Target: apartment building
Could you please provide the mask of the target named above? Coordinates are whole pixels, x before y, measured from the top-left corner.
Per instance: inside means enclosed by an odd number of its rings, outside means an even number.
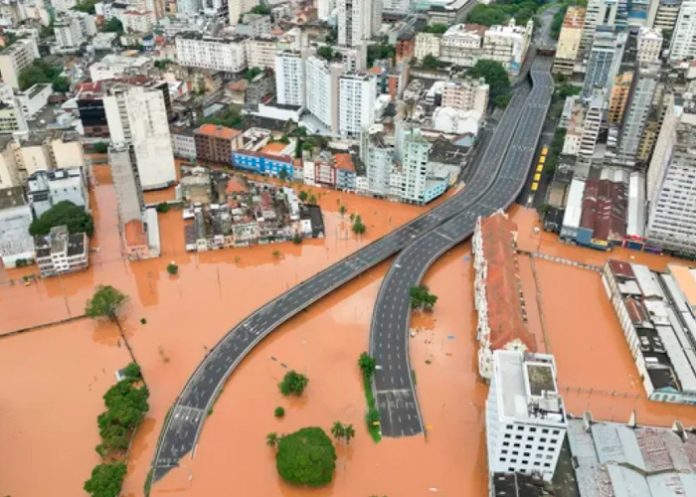
[[[506,26],[496,25],[489,27],[484,34],[480,58],[500,62],[510,74],[517,75],[519,72],[525,59],[533,31],[533,21],[531,20],[524,26],[516,26],[513,18]]]
[[[13,97],[5,100],[0,100],[0,135],[10,135],[16,132],[21,132],[28,131],[28,125],[25,116],[17,99]]]
[[[358,136],[376,120],[374,110],[377,93],[376,80],[372,74],[354,74],[341,75],[339,82],[339,130],[342,135],[353,136]]]
[[[618,160],[626,165],[635,166],[636,156],[649,114],[652,109],[652,102],[659,79],[660,63],[640,66],[634,79],[627,109],[621,128],[617,152]]]
[[[663,39],[661,30],[647,27],[641,27],[638,33],[637,40],[637,53],[636,57],[639,64],[648,64],[658,62],[662,51]]]
[[[104,107],[112,143],[132,143],[141,185],[144,190],[167,187],[175,182],[176,175],[165,96],[159,83],[148,82],[143,85],[117,84],[110,86],[103,98]]]
[[[462,67],[472,67],[481,55],[481,49],[484,36],[487,28],[484,26],[472,24],[456,24],[448,28],[448,29],[442,36],[440,44],[440,59]]]
[[[259,4],[259,0],[236,0],[227,2],[228,6],[229,20],[229,25],[234,26],[240,21],[242,14],[249,12],[252,9]]]
[[[634,73],[633,69],[623,72],[616,76],[611,90],[607,115],[607,123],[617,125],[622,122],[633,84]]]
[[[462,111],[474,111],[480,116],[485,115],[488,103],[489,87],[482,78],[477,80],[469,78],[457,81],[450,81],[446,82],[443,88],[442,95],[441,106],[453,108]]]
[[[270,36],[259,36],[247,39],[245,44],[247,64],[250,67],[268,68],[275,69],[275,58],[277,50],[277,38]]]
[[[605,26],[599,26],[595,31],[588,59],[582,95],[586,99],[590,97],[595,89],[610,90],[613,79],[618,71],[626,41],[626,34],[622,32],[616,32],[613,28]]]
[[[575,65],[579,58],[582,36],[585,20],[586,11],[584,7],[570,6],[566,10],[556,47],[556,52],[552,72],[556,74],[571,76],[573,73]]]
[[[486,435],[489,473],[512,472],[527,474],[540,474],[545,481],[550,481],[554,474],[567,429],[567,416],[556,378],[556,366],[553,356],[546,354],[535,354],[518,351],[496,350],[493,355],[493,370],[486,406]]]
[[[182,66],[234,73],[239,73],[247,68],[246,47],[245,38],[237,37],[226,38],[209,36],[196,32],[187,32],[177,35],[175,41],[177,61]]]
[[[298,52],[284,51],[276,54],[275,59],[275,71],[277,103],[284,105],[289,105],[299,107],[305,107],[305,64],[302,55]]]
[[[194,132],[191,128],[171,128],[170,133],[172,140],[172,145],[174,156],[191,160],[197,159]]]
[[[28,261],[34,258],[34,239],[29,233],[29,228],[34,218],[31,209],[24,196],[24,190],[22,186],[13,187],[0,189],[0,257],[5,268],[14,268],[19,261]]]
[[[353,47],[358,47],[374,36],[379,30],[381,25],[382,11],[382,2],[366,0],[336,0],[338,11],[338,44],[342,46]]]
[[[648,23],[654,28],[664,31],[672,32],[677,20],[682,2],[682,0],[657,0],[655,7],[655,13],[653,18],[651,15],[652,24]]]
[[[52,227],[48,235],[35,237],[35,246],[36,262],[42,277],[48,277],[82,270],[87,268],[89,263],[89,240],[86,233],[69,233],[66,225]]]
[[[89,198],[82,169],[77,168],[70,169],[57,169],[50,171],[40,170],[27,177],[26,188],[27,197],[34,213],[37,218],[54,206],[63,201],[68,201],[89,211]]]
[[[30,66],[33,61],[39,57],[38,49],[35,41],[31,36],[17,40],[9,46],[0,50],[0,77],[2,81],[10,85],[13,89],[18,90],[19,86],[18,78],[21,71]]]
[[[669,56],[670,60],[677,60],[692,59],[696,57],[696,0],[683,0],[680,7],[679,14],[675,23],[670,45]]]
[[[414,57],[420,61],[422,61],[426,56],[430,55],[437,58],[440,58],[440,51],[442,35],[433,33],[420,32],[415,35]]]
[[[367,190],[373,195],[380,197],[387,197],[390,193],[390,177],[394,162],[394,147],[384,141],[384,133],[372,133],[366,137],[368,141],[366,145],[366,160]]]
[[[586,8],[584,25],[581,40],[581,53],[586,55],[589,51],[592,44],[597,27],[602,26],[613,27],[616,23],[619,4],[616,0],[588,0]]]
[[[199,161],[228,164],[232,163],[232,153],[240,147],[240,143],[241,131],[213,124],[204,124],[194,131],[194,138],[196,150],[196,155]]]
[[[587,105],[583,122],[581,141],[577,156],[577,162],[579,167],[577,173],[581,176],[586,177],[589,172],[589,167],[593,160],[600,130],[602,126],[605,114],[606,102],[603,93],[599,90],[594,92]]]
[[[334,134],[339,133],[339,81],[344,71],[343,64],[339,62],[329,62],[316,56],[309,56],[305,62],[306,86],[307,97],[306,102],[307,110],[320,122],[327,132]]]
[[[66,53],[78,51],[83,44],[87,42],[90,38],[97,34],[97,30],[94,16],[81,12],[70,11],[58,15],[54,21],[53,26],[56,43],[58,50]]]

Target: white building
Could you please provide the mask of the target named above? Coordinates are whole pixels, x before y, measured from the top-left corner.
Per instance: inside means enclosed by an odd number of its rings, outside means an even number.
[[[480,117],[485,115],[488,103],[489,88],[484,79],[473,79],[468,78],[458,81],[450,81],[446,82],[443,88],[441,105],[463,111],[475,111]]]
[[[240,20],[242,14],[249,12],[253,8],[259,4],[259,0],[227,0],[229,16],[229,22],[230,26],[235,26]]]
[[[581,38],[581,50],[586,53],[592,44],[595,32],[597,27],[602,25],[611,26],[615,26],[619,3],[615,0],[588,0],[586,8],[582,37]]]
[[[374,123],[375,117],[374,112],[377,90],[375,78],[371,75],[365,74],[348,74],[340,77],[339,88],[339,129],[342,135],[359,136],[361,132]]]
[[[26,37],[18,40],[7,48],[0,50],[0,76],[4,82],[9,84],[13,89],[19,89],[19,85],[18,78],[21,71],[31,65],[34,60],[39,57],[38,49],[35,41],[31,37]]]
[[[486,405],[486,432],[489,473],[518,472],[527,474],[538,473],[548,482],[552,479],[567,429],[566,413],[556,379],[556,368],[553,356],[545,354],[531,354],[519,351],[495,350],[493,358],[493,373]]]
[[[32,208],[24,200],[23,187],[16,187],[0,189],[0,256],[5,267],[14,268],[19,260],[27,261],[34,258],[34,241],[29,232],[29,228],[33,220]]]
[[[248,38],[245,43],[246,57],[248,67],[268,68],[275,69],[275,58],[277,50],[277,38],[270,36],[265,37],[258,37]]]
[[[122,227],[131,221],[141,221],[144,204],[142,189],[139,178],[138,169],[135,164],[135,159],[132,148],[127,143],[112,143],[109,148],[109,163],[111,166],[114,189],[116,194],[119,218]]]
[[[427,167],[431,145],[421,134],[420,129],[415,128],[401,131],[396,137],[397,143],[396,151],[397,161],[401,158],[400,168],[393,171],[390,180],[391,195],[405,202],[423,204],[428,202],[426,191],[428,175]]]
[[[514,75],[518,74],[525,59],[533,31],[533,21],[530,19],[525,27],[516,25],[512,18],[507,26],[493,25],[485,31],[480,58],[492,60],[500,62],[510,74]]]
[[[35,172],[27,178],[26,189],[28,200],[37,219],[52,207],[61,202],[68,201],[77,206],[89,209],[89,198],[82,171],[79,167],[69,169],[58,169],[50,171],[40,170]]]
[[[177,59],[178,63],[183,66],[237,73],[247,68],[245,42],[244,38],[226,38],[207,36],[194,32],[189,32],[178,35],[175,42]]]
[[[23,118],[29,121],[33,121],[41,110],[48,104],[48,101],[53,92],[51,83],[36,83],[25,91],[17,93],[16,98],[22,112]]]
[[[284,105],[304,107],[305,103],[305,65],[302,55],[298,52],[285,51],[276,54],[275,61],[276,94],[278,103]]]
[[[308,111],[321,122],[327,131],[336,134],[339,130],[339,79],[343,72],[343,65],[339,62],[331,63],[316,56],[309,56],[305,62],[306,85],[306,106]]]
[[[420,61],[428,55],[438,58],[440,57],[440,48],[442,35],[424,32],[420,32],[415,35],[414,57]]]
[[[672,35],[669,55],[670,59],[674,60],[693,59],[696,55],[696,0],[684,0],[681,4],[679,15],[676,21]]]
[[[637,41],[637,59],[639,63],[649,63],[658,62],[662,51],[663,37],[660,29],[641,27],[638,34]]]
[[[82,44],[86,43],[90,38],[97,34],[97,30],[94,16],[81,12],[72,12],[60,14],[54,21],[54,33],[58,50],[62,52],[73,52],[79,50]]]
[[[174,183],[176,179],[175,167],[167,114],[163,93],[160,88],[149,88],[140,86],[114,85],[103,98],[105,112],[112,142],[120,143],[125,142],[133,145],[140,181],[143,189],[151,189],[162,188]]]
[[[19,131],[19,132],[28,131],[28,126],[20,105],[16,98],[11,98],[4,100],[0,100],[0,135],[9,135]]]
[[[46,277],[78,271],[87,268],[89,263],[89,241],[86,233],[69,233],[66,225],[52,227],[48,235],[36,237],[35,242],[36,261],[42,277]]]
[[[197,159],[194,134],[193,129],[185,128],[172,128],[170,131],[172,142],[173,154],[177,157],[193,160]]]
[[[99,61],[89,66],[89,71],[90,79],[94,82],[118,78],[126,76],[145,73],[152,64],[152,58],[140,56],[133,57],[116,54],[108,54]]]
[[[153,11],[141,9],[133,9],[129,8],[119,17],[123,25],[124,31],[127,33],[151,33],[156,22],[156,18]]]
[[[338,8],[338,44],[342,46],[357,47],[363,44],[374,36],[379,30],[381,25],[382,7],[382,1],[358,0],[337,0]]]
[[[566,11],[561,29],[559,34],[554,61],[553,72],[570,76],[572,74],[580,52],[581,42],[585,19],[585,9],[582,7],[570,6]]]
[[[394,146],[385,143],[383,133],[369,134],[367,145],[366,163],[367,183],[366,188],[370,194],[382,197],[386,197],[390,195],[390,177],[394,162]]]
[[[485,28],[477,26],[462,24],[455,24],[449,28],[442,36],[440,44],[440,59],[447,62],[460,66],[467,67],[472,67],[480,57]]]
[[[335,0],[317,0],[317,15],[318,19],[326,21],[328,20],[335,8],[336,4]]]

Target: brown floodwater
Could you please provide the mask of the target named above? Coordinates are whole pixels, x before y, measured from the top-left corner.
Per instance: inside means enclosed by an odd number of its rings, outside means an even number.
[[[379,266],[300,314],[264,341],[232,376],[206,422],[195,453],[153,487],[153,495],[214,496],[233,494],[273,496],[451,495],[486,496],[486,473],[483,406],[488,387],[477,379],[473,279],[469,247],[467,243],[448,253],[429,270],[425,281],[439,297],[434,314],[414,317],[412,324],[417,333],[410,341],[419,398],[429,435],[372,443],[363,424],[365,401],[355,360],[367,347],[371,310],[388,262]],[[128,263],[121,258],[114,194],[107,168],[95,166],[93,204],[97,230],[93,244],[96,248],[89,271],[24,285],[20,278],[36,268],[0,272],[0,334],[81,314],[96,284],[112,284],[130,296],[124,312],[125,329],[151,391],[151,408],[133,443],[123,496],[140,496],[165,414],[200,359],[232,325],[272,297],[420,213],[423,209],[319,189],[327,232],[326,239],[192,254],[183,250],[183,222],[177,210],[160,216],[162,258]],[[129,360],[111,327],[85,319],[24,334],[0,339],[0,359],[11,380],[1,388],[0,410],[12,421],[0,425],[4,456],[0,468],[1,491],[16,497],[43,495],[84,495],[81,485],[98,459],[93,449],[97,442],[96,415],[103,409],[101,397],[113,380],[113,371]],[[534,334],[556,354],[561,386],[568,389],[567,406],[578,414],[589,405],[596,417],[623,419],[624,409],[639,409],[638,421],[668,425],[676,415],[688,425],[696,423],[696,410],[646,402],[620,330],[596,273],[522,257],[520,270]],[[289,432],[302,426],[317,425],[328,429],[335,420],[353,424],[358,434],[348,447],[339,443],[336,478],[330,487],[313,491],[288,487],[276,476],[272,451],[264,443],[269,431]],[[609,255],[561,244],[551,234],[533,234],[534,212],[518,209],[513,214],[520,227],[520,243],[554,254],[601,264]],[[302,399],[285,399],[279,393],[276,385],[288,367],[305,372],[311,380]],[[337,213],[340,204],[361,215],[369,230],[359,240],[350,231],[348,217]],[[151,203],[171,198],[171,190],[146,194]],[[642,254],[615,251],[611,256],[645,261]],[[164,268],[171,259],[179,265],[179,275],[171,278]],[[281,421],[272,416],[275,406],[284,406],[287,414]],[[664,266],[668,259],[651,255],[652,267]],[[599,391],[631,393],[637,398],[609,396]]]

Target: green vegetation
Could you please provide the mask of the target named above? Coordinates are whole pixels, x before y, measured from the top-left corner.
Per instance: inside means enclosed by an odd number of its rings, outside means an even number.
[[[553,139],[548,151],[546,162],[543,170],[544,174],[550,175],[554,173],[558,164],[558,160],[562,151],[566,133],[566,129],[560,127],[555,130]]]
[[[368,67],[372,67],[374,62],[377,60],[386,59],[393,60],[396,52],[395,47],[385,42],[380,43],[368,46],[368,50],[367,57]]]
[[[431,54],[427,54],[421,61],[421,66],[425,69],[432,70],[436,70],[442,65],[441,61]]]
[[[92,298],[86,302],[85,314],[89,317],[95,318],[102,317],[106,317],[115,322],[117,319],[117,314],[122,305],[124,304],[127,298],[123,293],[109,285],[100,285],[95,292]]]
[[[255,6],[248,12],[261,15],[269,15],[271,14],[271,10],[269,6],[261,4]]]
[[[280,438],[276,432],[271,432],[266,435],[266,444],[270,447],[277,447]]]
[[[156,211],[159,213],[165,213],[169,211],[170,209],[170,205],[166,202],[159,202],[156,207]]]
[[[106,142],[99,142],[92,145],[92,149],[94,153],[103,154],[108,152],[108,143]]]
[[[82,0],[73,7],[73,9],[82,12],[90,14],[95,14],[95,5],[100,0]]]
[[[549,30],[550,36],[554,39],[558,39],[562,26],[565,15],[569,6],[577,5],[583,7],[587,5],[587,0],[562,0],[560,7],[554,14],[551,22]],[[549,3],[551,4],[546,5],[553,5],[553,3]]]
[[[484,78],[489,87],[489,93],[491,102],[497,107],[504,108],[511,98],[511,87],[508,75],[501,63],[491,60],[481,59],[468,71],[468,75],[475,78]]]
[[[70,89],[70,82],[66,77],[60,76],[54,79],[52,83],[52,88],[54,92],[61,93],[67,93]]]
[[[276,465],[279,474],[287,482],[298,485],[306,485],[312,487],[318,487],[326,485],[332,481],[335,465],[336,456],[334,447],[326,433],[320,427],[309,427],[301,429],[294,433],[281,437],[277,444]]]
[[[319,47],[317,51],[317,55],[322,58],[328,61],[336,60],[340,60],[341,56],[339,52],[334,51],[333,47],[329,45],[324,45]]]
[[[292,239],[292,242],[297,245],[303,244],[302,243],[303,239],[301,235],[297,234],[295,234]]]
[[[285,413],[285,409],[281,406],[277,406],[274,411],[274,415],[276,418],[280,418],[284,417]]]
[[[417,286],[411,287],[409,291],[411,308],[417,310],[432,311],[433,308],[438,299],[436,295],[430,293],[428,287],[422,284]]]
[[[170,65],[175,63],[173,60],[166,58],[158,60],[157,59],[154,63],[154,67],[158,69],[162,70],[169,66]]]
[[[434,24],[426,26],[423,32],[428,33],[438,34],[442,34],[446,32],[448,28],[447,24],[435,23]]]
[[[126,473],[126,465],[122,462],[116,462],[112,463],[105,463],[97,465],[93,470],[90,479],[85,482],[83,488],[93,497],[116,497],[119,495],[124,477]]]
[[[29,232],[32,236],[47,235],[52,227],[66,225],[70,233],[76,233],[85,232],[88,236],[92,236],[94,229],[93,220],[91,215],[85,211],[83,207],[78,206],[69,201],[61,201],[49,209],[30,224]]]
[[[481,4],[475,6],[469,13],[466,19],[468,23],[473,23],[487,26],[507,24],[510,19],[514,17],[517,25],[525,25],[535,14],[540,6],[544,3],[543,0],[501,0],[495,3],[487,5]]]
[[[172,262],[171,262],[167,265],[166,269],[169,274],[173,276],[178,274],[178,265]]]
[[[566,83],[564,83],[556,88],[556,94],[561,97],[565,99],[567,97],[577,95],[582,91],[582,87]]]
[[[381,441],[380,420],[379,411],[377,410],[372,387],[372,380],[376,366],[374,358],[364,351],[359,357],[358,364],[362,373],[364,390],[367,404],[366,422],[368,431],[375,442]]]
[[[118,18],[113,17],[107,21],[102,25],[102,31],[104,32],[123,33],[124,30],[122,22]],[[159,67],[156,63],[162,61],[157,61],[154,66],[161,69],[167,66]]]
[[[348,445],[350,441],[355,435],[355,432],[352,424],[344,424],[338,421],[337,421],[332,425],[331,432],[336,440],[344,440]]]
[[[232,128],[242,126],[243,122],[243,117],[236,107],[231,106],[219,115],[218,116],[206,118],[201,121],[201,124],[212,124]]]
[[[244,77],[247,81],[251,81],[258,75],[263,73],[264,72],[262,68],[256,67],[251,67],[245,72]]]
[[[291,395],[300,396],[306,387],[309,380],[306,376],[293,370],[291,370],[285,374],[283,380],[279,383],[279,387],[282,394],[286,396]]]
[[[63,68],[59,65],[52,65],[42,59],[35,59],[32,64],[21,71],[18,78],[18,82],[20,90],[24,91],[35,84],[40,83],[51,83],[56,84],[59,88],[63,88],[65,78],[61,77]]]
[[[303,190],[299,192],[298,197],[301,200],[299,201],[305,202],[307,201],[309,194],[305,191]]]
[[[353,233],[360,235],[364,234],[366,231],[366,227],[362,221],[361,217],[359,214],[354,216],[353,220],[352,229]]]

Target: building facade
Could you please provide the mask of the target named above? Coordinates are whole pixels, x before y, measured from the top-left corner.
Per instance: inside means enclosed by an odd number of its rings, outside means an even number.
[[[278,103],[284,105],[289,105],[299,107],[305,107],[305,64],[302,55],[298,52],[284,51],[276,54],[275,59],[276,94]]]
[[[683,0],[680,7],[679,14],[675,23],[670,45],[669,56],[670,60],[677,60],[692,59],[696,57],[696,0]]]
[[[236,73],[243,71],[247,68],[246,51],[245,47],[246,43],[243,38],[226,38],[206,36],[196,32],[178,34],[175,41],[177,61],[182,66]]]
[[[579,57],[583,30],[584,30],[585,16],[586,12],[584,8],[575,6],[570,6],[566,11],[556,47],[556,52],[552,71],[556,74],[560,74],[568,76],[572,75],[574,70],[575,65]]]
[[[10,46],[0,50],[0,76],[3,82],[7,83],[14,89],[19,90],[19,76],[20,72],[30,66],[35,59],[39,57],[38,49],[35,41],[31,37],[27,37],[18,40]]]
[[[232,153],[239,148],[240,144],[241,131],[234,129],[212,124],[204,124],[194,131],[194,138],[197,160],[216,163],[229,164],[232,162]]]
[[[343,72],[343,65],[339,62],[331,63],[315,56],[307,57],[305,70],[306,78],[306,90],[307,94],[306,103],[307,110],[315,117],[332,133],[338,133],[339,129],[339,80]]]
[[[87,268],[89,263],[89,239],[85,233],[69,233],[66,225],[52,227],[48,235],[35,238],[36,261],[42,277],[48,277],[82,270]]]
[[[372,75],[364,74],[348,74],[340,77],[339,84],[339,130],[342,135],[359,136],[367,128],[374,123],[375,117],[374,111],[377,91],[376,80]]]

